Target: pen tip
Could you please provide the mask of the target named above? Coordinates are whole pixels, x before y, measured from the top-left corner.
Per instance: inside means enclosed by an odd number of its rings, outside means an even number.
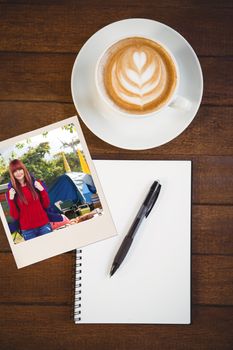
[[[118,267],[118,265],[114,264],[113,263],[110,273],[110,277],[114,276],[113,275],[116,271]]]

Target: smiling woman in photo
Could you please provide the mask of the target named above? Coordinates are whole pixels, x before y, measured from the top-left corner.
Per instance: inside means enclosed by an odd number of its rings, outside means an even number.
[[[24,164],[19,159],[13,159],[9,165],[9,172],[11,181],[8,185],[7,197],[12,218],[19,221],[21,232],[25,240],[27,240],[52,232],[52,230],[46,210],[50,204],[50,200],[48,194],[40,180],[36,180],[32,177]]]

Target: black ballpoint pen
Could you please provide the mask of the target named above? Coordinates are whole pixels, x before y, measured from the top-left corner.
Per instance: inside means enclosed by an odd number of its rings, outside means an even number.
[[[154,181],[147,195],[136,216],[131,226],[120,247],[113,261],[110,273],[110,277],[115,273],[123,261],[128,252],[133,241],[135,235],[140,225],[144,218],[147,218],[151,211],[157,199],[160,192],[161,186],[161,185],[158,181]]]

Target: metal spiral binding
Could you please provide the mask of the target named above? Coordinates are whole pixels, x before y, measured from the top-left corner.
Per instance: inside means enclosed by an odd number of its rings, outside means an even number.
[[[75,282],[74,289],[75,294],[74,301],[74,319],[75,323],[79,323],[77,322],[81,321],[81,288],[82,284],[81,281],[82,265],[82,261],[81,263],[82,258],[81,253],[82,255],[82,250],[76,250],[76,254],[75,271],[76,271],[75,274],[74,284]]]

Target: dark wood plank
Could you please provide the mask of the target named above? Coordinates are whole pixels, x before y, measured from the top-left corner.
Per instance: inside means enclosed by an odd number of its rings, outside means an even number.
[[[27,102],[18,102],[9,101],[5,102],[0,102],[0,119],[1,123],[0,134],[0,140],[12,137],[29,131],[34,130],[70,117],[76,115],[77,113],[73,104],[72,103],[66,104],[67,103]]]
[[[192,211],[192,252],[195,254],[233,254],[233,242],[232,238],[233,216],[233,210],[232,206],[198,206],[194,205]]]
[[[124,350],[132,349],[136,350],[143,349],[188,349],[192,350],[201,349],[218,349],[231,350],[233,342],[232,332],[228,331],[233,328],[232,315],[232,309],[223,307],[193,307],[193,324],[185,326],[165,325],[100,325],[74,325],[70,316],[71,311],[70,307],[65,306],[61,307],[43,306],[14,306],[0,305],[0,331],[1,345],[2,349],[14,350],[12,349],[25,350],[25,345],[27,350],[36,349],[73,349],[77,348],[81,350],[115,350],[119,349]]]
[[[0,100],[56,101],[59,102],[72,102],[70,83],[72,69],[76,55],[74,54],[56,54],[24,53],[2,53],[0,55],[0,89],[1,91]],[[212,57],[214,58],[201,57],[201,62],[204,78],[204,89],[203,104],[211,104],[219,106],[229,105],[233,105],[232,93],[233,73],[232,57]]]
[[[1,283],[0,287],[1,303],[24,303],[28,304],[35,303],[48,303],[72,305],[73,295],[72,291],[73,287],[72,274],[74,271],[74,258],[73,253],[64,254],[36,264],[23,269],[17,270],[11,254],[9,253],[0,253],[0,277]],[[233,305],[233,256],[226,256],[210,255],[206,256],[198,255],[194,255],[192,259],[193,283],[192,281],[193,304],[218,305]]]
[[[231,22],[232,12],[230,0],[219,4],[216,0],[213,5],[211,1],[169,1],[161,2],[145,0],[142,7],[140,0],[120,0],[106,1],[90,0],[75,2],[54,1],[26,2],[15,2],[1,5],[0,14],[0,35],[1,39],[0,50],[7,51],[65,52],[77,52],[88,38],[95,32],[109,23],[126,18],[137,17],[153,19],[167,24],[182,34],[193,46],[199,55],[232,55],[232,39],[233,35]]]
[[[72,68],[75,58],[74,54],[59,55],[55,54],[24,54],[0,53],[0,79],[1,83],[0,87],[2,100],[32,100],[36,101],[40,100],[49,101],[72,102],[70,85],[70,81]]]
[[[72,286],[74,273],[74,255],[71,253],[66,253],[30,266],[18,270],[15,264],[13,257],[11,253],[0,253],[0,281],[1,279],[0,290],[1,299],[0,303],[4,302],[17,303],[37,303],[72,304],[73,298],[73,290]]]
[[[213,104],[223,106],[224,104],[233,105],[232,85],[233,85],[233,57],[225,57],[211,58],[201,57],[200,62],[202,67],[204,80],[204,89],[203,104]],[[222,67],[221,73],[220,75],[219,67]]]
[[[213,304],[220,305],[233,305],[233,256],[218,256],[214,255],[210,256],[194,255],[192,258],[192,300],[194,304],[202,304],[209,305]]]
[[[233,179],[232,175],[233,165],[233,157],[201,157],[193,160],[193,203],[200,203],[205,204],[209,203],[222,204],[233,204]]]
[[[145,153],[150,153],[158,151],[160,155],[172,152],[182,154],[207,154],[231,155],[233,150],[233,146],[230,141],[233,136],[233,132],[231,128],[232,120],[232,108],[228,107],[211,108],[211,107],[202,106],[198,114],[187,130],[177,138],[163,146],[153,150],[146,150]],[[16,129],[18,134],[32,130],[38,127],[41,127],[77,113],[72,104],[51,103],[11,102],[0,102],[0,119],[2,122],[0,133],[0,139],[8,138],[16,135]],[[95,144],[95,149],[103,147],[103,143],[96,138],[84,128],[89,142]],[[109,151],[111,154],[111,146],[109,146]],[[116,150],[115,146],[112,151]]]
[[[173,8],[178,6],[184,8],[208,8],[211,4],[213,8],[221,8],[219,9],[231,8],[233,7],[232,2],[231,0],[223,0],[221,3],[217,0],[205,0],[205,3],[201,0],[195,0],[197,1],[189,0],[175,0],[171,2],[170,0],[164,0],[164,1],[157,4],[156,5],[157,7],[162,8]],[[63,1],[64,0],[38,0],[35,2],[32,0],[0,0],[0,4],[21,4],[23,5],[30,4],[30,6],[46,5],[47,4],[62,5]],[[77,0],[66,0],[66,5],[69,6],[77,3]],[[86,6],[93,6],[93,4],[98,0],[86,0]],[[123,5],[125,1],[122,0],[118,1],[118,5]]]
[[[233,228],[233,213],[232,206],[221,206],[213,205],[209,206],[201,205],[193,205],[192,210],[192,252],[195,254],[218,254],[222,255],[227,254],[233,254],[232,226]],[[0,252],[10,252],[10,247],[4,231],[1,221],[0,222]],[[12,259],[13,262],[13,256]]]
[[[141,157],[151,154],[163,156],[179,154],[188,156],[207,155],[223,155],[231,156],[233,153],[233,130],[232,126],[233,114],[233,109],[230,107],[215,107],[201,106],[200,110],[195,118],[188,128],[178,137],[163,146],[150,150],[140,151]],[[39,102],[0,102],[0,117],[1,123],[0,136],[0,140],[6,139],[22,133],[36,129],[77,114],[76,110],[72,103],[68,104]],[[102,150],[106,150],[106,144],[93,135],[87,128],[82,125],[91,152],[99,153]],[[130,152],[108,145],[108,154],[122,154],[124,153],[133,154],[136,152]]]

